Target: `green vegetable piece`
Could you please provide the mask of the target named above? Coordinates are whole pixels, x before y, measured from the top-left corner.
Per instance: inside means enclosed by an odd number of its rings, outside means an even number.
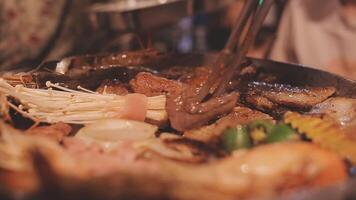
[[[266,141],[268,143],[280,142],[297,139],[298,137],[298,136],[293,129],[289,126],[285,124],[278,124],[273,127],[269,135],[267,136]]]
[[[250,135],[254,145],[259,144],[264,142],[267,136],[265,130],[264,130],[261,128],[257,128],[250,131]]]
[[[249,124],[249,129],[251,130],[259,128],[263,128],[268,135],[272,130],[274,126],[274,125],[271,121],[265,120],[256,120],[254,121],[253,122]]]
[[[229,152],[240,149],[245,149],[251,147],[252,143],[248,133],[247,128],[246,126],[240,126],[240,125],[235,128],[230,128],[225,131],[222,136],[222,145],[225,150]]]

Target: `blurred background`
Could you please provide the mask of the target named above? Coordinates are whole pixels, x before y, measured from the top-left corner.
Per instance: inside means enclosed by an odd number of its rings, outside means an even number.
[[[21,67],[35,67],[47,60],[55,60],[67,56],[108,52],[127,51],[154,48],[162,52],[177,52],[181,53],[218,51],[222,49],[245,0],[74,0],[0,0],[0,68],[6,70]],[[298,63],[339,74],[352,79],[356,79],[356,0],[276,0],[273,8],[266,19],[263,27],[260,31],[254,46],[250,49],[249,56],[286,62]]]

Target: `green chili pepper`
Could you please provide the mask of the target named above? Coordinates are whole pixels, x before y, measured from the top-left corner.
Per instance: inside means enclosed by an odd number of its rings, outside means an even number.
[[[247,128],[246,126],[240,126],[240,125],[235,128],[230,128],[225,131],[222,136],[222,145],[225,150],[229,152],[240,149],[245,149],[251,147],[252,143],[248,133]]]
[[[278,124],[273,127],[270,133],[267,137],[266,140],[267,143],[281,142],[284,141],[293,140],[298,138],[298,136],[293,129],[289,126],[285,124]]]
[[[249,124],[249,129],[251,130],[259,128],[263,128],[267,134],[269,134],[273,128],[274,126],[274,125],[271,121],[265,120],[257,120],[253,121],[253,122]]]

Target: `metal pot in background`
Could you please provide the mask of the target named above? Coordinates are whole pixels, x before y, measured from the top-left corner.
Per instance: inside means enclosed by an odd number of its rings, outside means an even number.
[[[112,43],[121,47],[113,50],[111,45],[106,48],[112,51],[136,49],[143,46],[148,47],[154,40],[154,47],[159,50],[164,51],[169,51],[190,52],[190,50],[207,50],[207,48],[195,48],[197,43],[201,44],[205,42],[204,34],[194,38],[197,34],[201,33],[200,29],[195,30],[193,17],[201,14],[206,15],[220,11],[220,12],[236,1],[234,0],[119,0],[106,3],[98,3],[91,6],[88,10],[90,20],[94,30],[108,30],[110,33],[110,37],[114,38]],[[204,41],[197,42],[195,39],[199,39]],[[188,39],[189,46],[185,45]]]
[[[97,28],[108,28],[120,32],[141,32],[159,28],[163,26],[176,23],[184,17],[203,12],[205,13],[214,11],[222,8],[236,1],[232,0],[118,0],[110,3],[99,3],[95,4],[89,9],[90,17],[93,23],[93,26]],[[195,6],[197,5],[205,5],[203,6]]]

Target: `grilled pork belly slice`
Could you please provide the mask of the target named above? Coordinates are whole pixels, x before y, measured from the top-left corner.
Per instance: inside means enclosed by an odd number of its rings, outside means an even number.
[[[298,87],[294,87],[289,85],[281,84],[273,84],[262,82],[251,82],[248,86],[246,97],[246,101],[251,104],[257,108],[264,110],[271,110],[278,107],[282,106],[291,108],[302,109],[309,109],[319,103],[324,101],[331,96],[336,92],[335,88],[331,87],[326,87],[322,88],[318,87],[308,87],[304,88]]]

